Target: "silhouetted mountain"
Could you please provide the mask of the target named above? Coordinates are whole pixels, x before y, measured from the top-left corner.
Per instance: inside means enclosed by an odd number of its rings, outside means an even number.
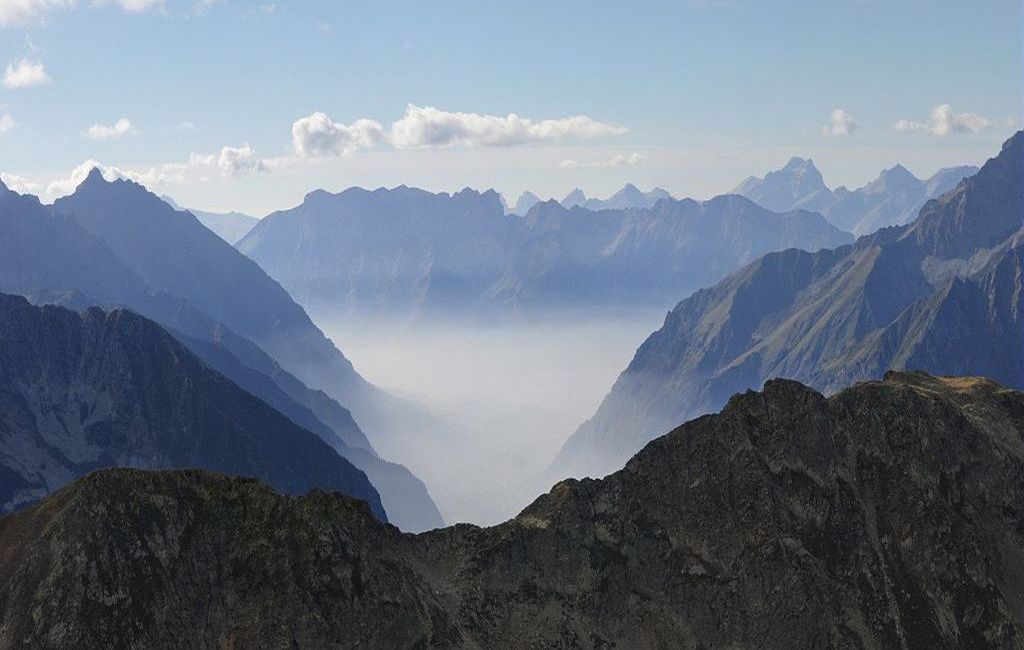
[[[735,395],[721,413],[691,421],[647,446],[622,469],[602,480],[563,481],[506,524],[484,529],[464,525],[412,537],[374,520],[360,501],[316,491],[298,499],[281,497],[257,482],[191,471],[149,472],[121,469],[94,473],[26,511],[0,518],[0,647],[129,647],[554,648],[1016,648],[1024,645],[1024,578],[1020,569],[1024,548],[1024,447],[1024,395],[979,378],[935,378],[922,374],[891,374],[883,381],[860,384],[828,398],[793,381],[771,380],[761,393]]]
[[[288,494],[301,494],[315,487],[339,490],[367,501],[376,516],[385,517],[377,492],[363,474],[319,439],[206,365],[158,325],[125,310],[106,312],[96,308],[80,313],[57,307],[34,307],[23,297],[0,294],[0,403],[2,416],[0,458],[0,509],[7,511],[39,498],[96,468],[123,465],[145,468],[195,467],[235,474],[256,476]]]
[[[601,210],[567,209],[552,200],[535,206],[524,219],[529,230],[510,267],[491,289],[491,296],[501,302],[557,308],[593,305],[643,305],[665,307],[683,295],[713,283],[765,252],[795,247],[812,250],[839,245],[851,238],[827,223],[820,215],[799,211],[783,214],[773,213],[744,198],[730,194],[699,203],[693,200],[661,200],[651,209]]]
[[[351,188],[336,195],[320,190],[308,194],[300,207],[267,215],[237,246],[255,260],[307,306],[326,305],[341,311],[366,311],[376,313],[406,313],[411,309],[455,309],[466,303],[466,296],[480,296],[509,263],[521,226],[519,219],[507,217],[496,192],[479,193],[468,189],[450,196],[402,186],[390,190]]]
[[[259,346],[179,296],[153,289],[111,251],[107,244],[82,227],[75,218],[59,211],[52,213],[34,197],[3,191],[0,199],[0,291],[30,296],[34,302],[63,304],[80,310],[96,304],[108,309],[127,307],[169,328],[203,358],[241,385],[249,373],[262,375],[292,400],[297,408],[285,409],[280,402],[274,404],[292,418],[301,411],[310,411],[321,424],[318,428],[305,419],[299,424],[321,435],[325,424],[332,434],[323,438],[337,448],[335,437],[347,445],[347,457],[379,482],[384,501],[394,510],[393,521],[411,531],[441,526],[441,518],[421,482],[401,467],[376,458],[371,445],[349,412],[328,395],[307,385],[282,367]],[[194,258],[182,257],[173,263],[187,265],[204,250],[208,259],[226,254],[240,261],[243,268],[256,266],[198,224],[189,212],[174,212],[157,200],[158,211],[136,210],[151,232],[138,234],[139,246],[148,250],[161,246],[154,238],[162,238],[169,258],[179,251]],[[177,284],[192,294],[191,286],[210,276],[210,286],[230,293],[232,276],[258,294],[269,284],[268,310],[284,292],[259,270],[225,274],[219,263],[197,258],[196,266],[203,269],[197,276],[182,272],[189,281]],[[111,191],[112,213],[130,221],[138,204],[148,205],[142,189],[132,184],[107,184],[94,174],[90,179]],[[225,354],[235,359],[237,364],[224,366],[213,362]],[[126,237],[121,246],[131,249],[131,240]],[[226,349],[215,357],[212,351],[222,347]],[[208,305],[216,300],[204,293]],[[115,219],[107,227],[118,230]],[[271,398],[265,391],[260,398]]]
[[[281,286],[252,261],[185,213],[178,212],[140,185],[123,179],[108,183],[95,169],[73,194],[54,202],[55,214],[71,216],[106,245],[153,290],[185,299],[190,305],[258,345],[285,369],[310,387],[320,389],[352,411],[362,428],[372,433],[407,425],[396,421],[401,413],[411,407],[381,392],[363,379],[339,350],[323,334]]]
[[[552,200],[534,206],[523,219],[504,215],[496,194],[466,191],[450,196],[402,187],[390,190],[351,189],[335,196],[322,191],[309,194],[301,207],[267,216],[238,246],[283,283],[293,295],[314,309],[346,313],[434,314],[479,313],[493,310],[638,305],[668,306],[692,290],[715,281],[767,251],[796,246],[812,249],[838,245],[851,239],[817,215],[804,212],[776,215],[741,197],[719,197],[707,202],[662,200],[649,209],[603,210],[566,209]]]
[[[831,192],[825,184],[821,174],[810,159],[794,157],[783,168],[768,173],[764,178],[748,177],[732,192],[746,197],[771,210],[781,211],[800,209],[819,211],[831,202]]]
[[[174,200],[167,196],[160,197],[176,210],[187,211],[191,213],[205,226],[227,242],[233,244],[239,240],[258,222],[258,218],[249,215],[234,211],[224,213],[204,211],[190,208],[182,208]]]
[[[960,180],[977,172],[977,167],[965,166],[941,169],[926,181],[919,180],[901,164],[882,171],[878,178],[859,189],[851,191],[844,187],[829,190],[812,161],[794,157],[783,169],[769,173],[764,179],[748,178],[733,191],[771,209],[780,211],[796,209],[805,209],[819,212],[840,229],[859,235],[865,235],[885,227],[906,224],[914,218],[926,201],[939,196],[953,188]]]
[[[567,208],[580,207],[588,200],[584,192],[579,188],[575,188],[560,201],[561,205]]]
[[[553,466],[558,475],[599,475],[616,467],[649,440],[681,421],[720,407],[732,393],[757,386],[772,377],[791,377],[830,393],[856,380],[880,377],[886,370],[908,368],[940,373],[984,374],[1013,387],[1024,387],[1024,333],[1021,250],[1024,209],[1021,180],[1024,176],[1024,132],[1016,134],[980,171],[937,200],[927,202],[914,223],[860,238],[854,245],[811,253],[795,250],[769,254],[715,286],[695,293],[667,314],[663,327],[646,340],[594,415],[567,442]]]
[[[541,201],[541,199],[531,192],[527,191],[521,194],[517,200],[515,206],[510,211],[510,213],[520,216],[524,216],[532,207]]]
[[[607,209],[618,210],[623,210],[631,208],[651,208],[660,200],[673,198],[665,189],[655,188],[648,192],[643,192],[633,184],[629,183],[607,199],[588,198],[578,187],[561,200],[560,204],[567,209],[579,207],[594,211]]]
[[[582,207],[592,210],[600,210],[604,209],[621,210],[632,208],[651,208],[659,201],[663,199],[671,199],[672,197],[667,191],[660,188],[655,188],[648,192],[641,191],[634,184],[627,184],[606,200],[594,199],[587,199]]]

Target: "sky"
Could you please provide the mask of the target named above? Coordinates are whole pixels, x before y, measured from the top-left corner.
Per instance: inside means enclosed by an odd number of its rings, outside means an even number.
[[[762,175],[796,155],[813,158],[830,186],[858,187],[898,161],[922,178],[945,166],[982,163],[1021,125],[1024,78],[1021,0],[773,0],[718,0],[546,2],[408,2],[185,0],[0,0],[0,176],[10,187],[52,199],[73,189],[93,164],[140,182],[188,207],[262,214],[295,205],[312,189],[413,185],[436,191],[495,188],[512,201],[524,190],[558,198],[579,186],[592,196],[606,196],[627,182],[701,199],[727,191],[748,175]]]

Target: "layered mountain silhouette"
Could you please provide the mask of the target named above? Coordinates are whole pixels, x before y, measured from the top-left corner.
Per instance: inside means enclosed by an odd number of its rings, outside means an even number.
[[[695,289],[714,282],[765,252],[793,247],[815,250],[844,243],[852,239],[815,214],[803,211],[775,214],[737,195],[704,201],[661,199],[648,208],[590,210],[565,207],[554,201],[535,204],[523,218],[506,215],[497,193],[466,190],[450,196],[404,187],[371,191],[355,188],[336,194],[319,191],[309,194],[300,206],[265,217],[237,246],[311,309],[350,314],[449,315],[579,307],[670,306]]]
[[[524,191],[518,198],[514,206],[508,211],[512,214],[523,216],[535,205],[541,202],[541,199],[536,195],[528,191]]]
[[[649,208],[655,206],[659,200],[673,198],[669,192],[658,187],[646,192],[628,182],[625,186],[606,199],[588,198],[581,189],[577,188],[564,197],[560,203],[564,207],[568,208],[579,207],[590,210],[621,210],[633,208]]]
[[[1013,387],[1024,387],[1024,266],[1022,260],[1024,217],[1024,134],[1015,134],[981,170],[938,199],[927,202],[912,225],[884,229],[851,245],[813,253],[794,249],[768,254],[715,286],[697,292],[670,311],[662,327],[645,341],[591,419],[579,427],[561,451],[552,468],[558,475],[599,475],[611,471],[650,440],[681,421],[721,407],[732,393],[761,385],[769,377],[790,377],[830,393],[856,380],[876,378],[891,369],[921,369],[939,373],[983,374]]]
[[[256,481],[191,471],[155,472],[121,469],[93,473],[35,506],[0,521],[0,647],[228,647],[740,648],[1014,648],[1024,645],[1024,509],[1024,395],[981,378],[937,378],[921,373],[894,373],[826,397],[793,381],[773,380],[759,393],[736,394],[721,413],[691,421],[648,445],[621,470],[602,480],[563,481],[508,523],[485,529],[466,525],[409,536],[375,520],[364,503],[318,490],[298,499],[282,497]]]
[[[258,477],[282,492],[301,495],[314,487],[337,490],[365,500],[376,517],[386,517],[379,496],[365,475],[323,441],[209,367],[167,332],[154,323],[125,310],[105,312],[95,307],[80,313],[54,306],[34,307],[23,297],[0,294],[0,510],[9,511],[42,497],[95,468],[114,466],[149,468],[193,467]]]
[[[205,226],[230,244],[234,244],[239,240],[258,222],[258,218],[237,211],[225,212],[213,212],[181,207],[171,198],[167,196],[160,197],[176,210],[184,210],[190,212]]]
[[[33,197],[0,190],[0,221],[5,237],[0,240],[0,291],[30,296],[35,302],[64,304],[79,309],[98,304],[108,309],[127,307],[167,327],[205,361],[287,414],[302,426],[318,434],[376,480],[394,522],[412,531],[441,526],[441,517],[421,482],[400,466],[379,460],[360,426],[336,398],[344,392],[378,417],[375,422],[387,421],[389,400],[364,381],[280,286],[249,260],[200,224],[189,212],[178,212],[140,186],[128,181],[106,182],[96,170],[76,192],[50,210]],[[256,391],[256,386],[272,387],[278,392]],[[319,425],[310,424],[310,412]]]
[[[783,168],[769,173],[764,178],[748,177],[733,192],[745,196],[767,208],[779,211],[802,209],[819,212],[838,228],[859,235],[865,235],[886,227],[905,224],[912,220],[927,201],[943,194],[956,186],[960,180],[977,172],[977,167],[963,166],[942,169],[926,180],[920,180],[904,167],[898,164],[881,172],[878,178],[855,190],[839,187],[832,191],[827,187],[820,173],[810,159],[794,157]]]

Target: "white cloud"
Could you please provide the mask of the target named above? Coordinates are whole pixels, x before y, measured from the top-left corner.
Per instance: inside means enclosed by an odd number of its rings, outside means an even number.
[[[635,153],[627,155],[616,155],[608,159],[585,162],[581,162],[570,159],[564,160],[560,163],[560,167],[568,169],[591,168],[606,168],[613,167],[632,166],[638,164],[644,160],[642,155]]]
[[[971,113],[965,113],[955,114],[949,104],[941,104],[933,108],[928,119],[923,121],[899,120],[895,126],[895,130],[908,131],[925,131],[937,136],[946,136],[953,133],[976,133],[986,128],[991,124],[989,120],[983,116]]]
[[[846,110],[841,108],[835,108],[831,114],[830,123],[822,127],[822,133],[827,136],[846,136],[851,134],[858,128],[857,124]]]
[[[293,122],[292,128],[292,140],[295,153],[301,157],[310,157],[340,155],[349,155],[357,150],[373,147],[384,139],[384,129],[380,123],[367,119],[358,119],[350,125],[333,122],[329,116],[322,112],[316,112]]]
[[[20,58],[6,66],[3,79],[4,86],[10,89],[19,89],[49,84],[51,80],[46,71],[43,63],[25,58]]]
[[[132,125],[130,120],[126,117],[122,117],[113,124],[109,125],[94,124],[82,134],[93,140],[104,140],[121,138],[127,135],[134,135],[139,132]]]
[[[77,0],[0,0],[0,27],[6,27],[25,24],[41,20],[52,11],[71,8],[75,6]]]
[[[224,176],[235,177],[265,171],[267,167],[264,161],[258,158],[253,150],[247,143],[240,147],[234,147],[226,146],[222,148],[217,160],[217,167]]]
[[[12,116],[8,113],[3,113],[5,114],[0,115],[0,134],[2,134],[10,131],[14,128],[16,124]]]
[[[180,133],[186,132],[190,132],[195,131],[196,127],[194,123],[190,121],[182,121],[175,126],[175,130]]]
[[[0,173],[0,180],[11,190],[20,194],[35,193],[39,191],[41,186],[20,175],[5,173]]]
[[[95,6],[107,6],[112,5],[130,13],[142,13],[154,8],[162,8],[164,5],[164,0],[93,0],[92,4]]]
[[[575,116],[566,118],[535,121],[512,114],[501,116],[443,111],[433,107],[422,107],[410,104],[404,117],[391,125],[391,144],[400,149],[463,146],[510,146],[531,143],[577,140],[585,140],[627,133],[628,129],[616,125],[600,122],[586,116]]]

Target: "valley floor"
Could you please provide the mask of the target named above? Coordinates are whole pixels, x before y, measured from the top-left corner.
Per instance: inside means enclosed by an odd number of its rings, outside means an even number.
[[[437,430],[408,432],[399,437],[370,437],[381,457],[404,464],[423,479],[447,523],[466,522],[487,526],[509,519],[552,485],[553,477],[545,471],[567,437],[593,412],[639,345],[664,320],[664,311],[644,310],[625,315],[558,315],[536,322],[488,326],[436,321],[412,325],[380,320],[352,320],[312,314],[318,325],[344,350],[363,377],[395,395],[409,398],[430,409],[438,421]]]

